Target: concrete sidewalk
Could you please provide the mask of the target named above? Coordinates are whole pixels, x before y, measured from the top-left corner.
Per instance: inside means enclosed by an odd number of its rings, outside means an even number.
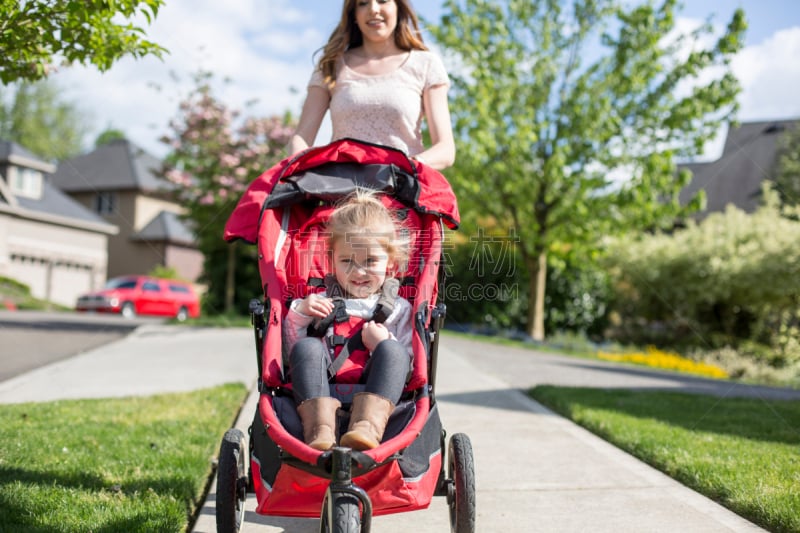
[[[674,532],[731,532],[764,531],[751,523],[648,466],[569,421],[553,413],[505,383],[480,371],[457,353],[449,349],[444,338],[440,351],[437,393],[443,425],[449,434],[465,433],[471,438],[476,466],[477,510],[477,531],[481,533],[579,532],[609,533]],[[373,531],[382,533],[449,532],[448,508],[443,497],[436,497],[427,510],[373,518]],[[268,517],[255,514],[255,495],[249,495],[243,533],[312,533],[318,531],[318,520]],[[196,533],[215,532],[215,488],[214,484],[194,529]],[[251,402],[243,411],[240,427],[245,433],[255,408],[256,395],[252,395]]]
[[[443,424],[449,435],[465,432],[471,439],[475,456],[477,496],[478,533],[538,532],[735,532],[764,531],[534,402],[498,378],[486,374],[449,346],[445,336],[441,343],[437,390]],[[186,391],[238,380],[252,387],[256,372],[252,333],[249,329],[203,329],[152,325],[140,328],[124,339],[0,383],[0,403],[138,395]],[[448,511],[443,497],[436,497],[427,510],[373,518],[373,529],[376,533],[449,532]],[[318,532],[318,520],[267,517],[254,514],[255,500],[251,494],[243,532]],[[193,531],[215,532],[215,489],[213,485]],[[256,394],[251,394],[238,423],[245,430],[255,410]]]

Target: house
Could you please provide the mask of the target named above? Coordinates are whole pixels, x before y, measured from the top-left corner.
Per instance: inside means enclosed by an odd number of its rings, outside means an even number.
[[[202,273],[203,256],[196,246],[193,233],[180,217],[184,210],[172,197],[174,185],[158,174],[163,163],[128,140],[120,139],[103,145],[88,153],[62,162],[53,176],[53,183],[76,201],[119,228],[119,233],[109,240],[108,276],[148,273],[158,266],[172,268],[185,280],[195,282]]]
[[[0,275],[14,279],[29,286],[34,297],[72,307],[79,295],[104,283],[107,274],[108,242],[118,231],[116,227],[93,213],[61,192],[51,181],[55,166],[40,159],[15,143],[0,140]]]
[[[692,182],[680,192],[680,202],[685,205],[700,189],[705,191],[707,202],[706,210],[697,214],[697,218],[702,218],[713,212],[724,211],[728,204],[732,204],[746,212],[754,212],[761,203],[762,183],[766,180],[774,181],[778,157],[779,140],[784,133],[800,124],[800,120],[777,120],[743,123],[729,130],[721,157],[714,162],[681,164],[679,168],[690,170],[693,175]]]

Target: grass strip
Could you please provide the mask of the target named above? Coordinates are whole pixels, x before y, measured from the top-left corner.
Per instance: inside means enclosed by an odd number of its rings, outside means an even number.
[[[759,399],[731,398],[727,399],[693,394],[539,386],[529,392],[533,398],[656,468],[766,529],[776,532],[799,532],[800,527],[800,401],[767,401]]]
[[[59,401],[53,402],[0,405],[0,510],[0,531],[51,532],[184,532],[202,498],[222,436],[231,424],[246,395],[246,387],[241,384],[230,384],[187,393],[116,399]]]

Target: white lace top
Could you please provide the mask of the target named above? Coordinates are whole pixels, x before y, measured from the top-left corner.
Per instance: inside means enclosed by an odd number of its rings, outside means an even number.
[[[393,147],[402,150],[412,157],[424,150],[421,133],[421,126],[424,115],[422,95],[425,89],[442,85],[449,86],[449,79],[445,68],[439,56],[429,51],[411,50],[402,64],[394,71],[381,75],[365,75],[357,73],[348,67],[342,58],[338,63],[336,83],[331,93],[330,112],[332,127],[332,141],[344,138],[352,138]],[[312,75],[309,86],[317,86],[328,90],[321,72],[318,68]]]

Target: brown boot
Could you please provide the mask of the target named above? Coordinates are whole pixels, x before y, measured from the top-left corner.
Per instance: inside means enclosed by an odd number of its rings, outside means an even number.
[[[297,411],[301,419],[303,428],[304,442],[314,449],[321,450],[327,450],[336,445],[336,411],[342,405],[337,399],[330,397],[319,397],[306,400],[297,406]]]
[[[356,450],[363,450],[375,448],[379,445],[390,415],[394,408],[394,404],[389,400],[376,394],[363,392],[354,395],[348,432],[340,439],[340,445]]]

